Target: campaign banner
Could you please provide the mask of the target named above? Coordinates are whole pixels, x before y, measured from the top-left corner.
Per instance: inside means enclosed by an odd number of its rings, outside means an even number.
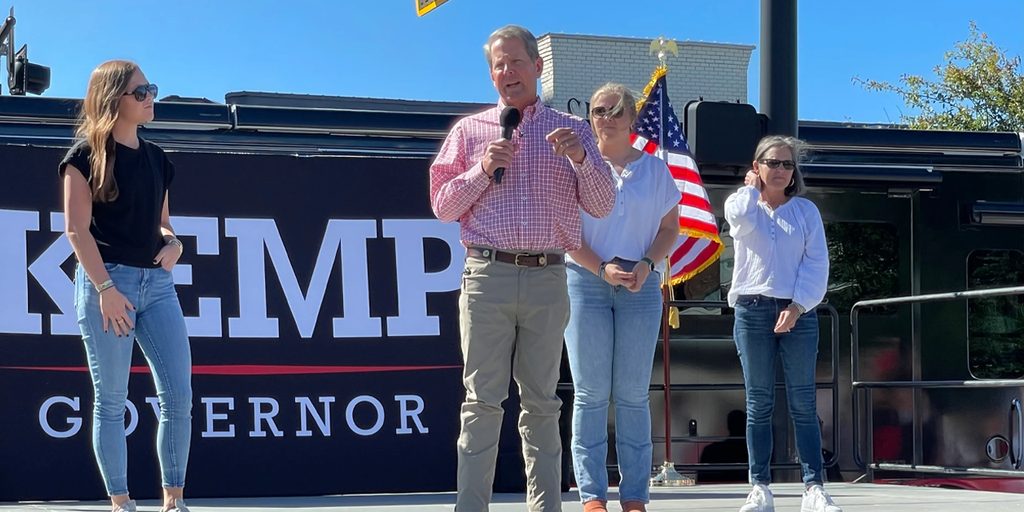
[[[173,274],[190,336],[193,367],[192,440],[186,487],[188,496],[274,496],[385,492],[446,491],[455,489],[459,409],[463,396],[457,303],[464,257],[457,223],[442,224],[431,214],[428,197],[428,159],[321,157],[171,152],[177,174],[168,197],[173,225],[186,248]],[[93,392],[74,306],[74,256],[65,235],[58,164],[67,149],[3,145],[3,184],[0,194],[0,501],[104,498],[105,493],[93,452],[91,435]],[[128,438],[129,489],[139,499],[158,496],[161,483],[155,445],[159,406],[148,364],[137,346],[133,358],[125,425]]]

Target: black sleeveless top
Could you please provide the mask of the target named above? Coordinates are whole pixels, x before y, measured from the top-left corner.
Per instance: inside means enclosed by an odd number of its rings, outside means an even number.
[[[116,143],[113,174],[119,191],[118,199],[105,203],[93,201],[90,231],[95,239],[104,263],[120,264],[143,268],[154,268],[158,266],[153,260],[165,244],[159,227],[165,195],[174,177],[174,167],[162,149],[139,137],[139,148],[135,149]],[[77,168],[88,182],[92,173],[89,159],[91,149],[86,141],[81,141],[71,148],[59,165],[59,173],[62,178],[68,163]]]

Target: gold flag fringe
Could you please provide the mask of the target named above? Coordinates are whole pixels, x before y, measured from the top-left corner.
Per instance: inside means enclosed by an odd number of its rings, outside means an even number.
[[[653,73],[651,79],[645,87],[641,98],[637,102],[635,107],[638,113],[643,104],[648,98],[656,83],[659,78],[664,77],[667,73],[667,66],[658,66]]]

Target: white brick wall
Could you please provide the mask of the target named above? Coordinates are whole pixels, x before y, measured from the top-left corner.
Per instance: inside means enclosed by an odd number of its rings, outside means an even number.
[[[594,90],[608,81],[623,83],[640,94],[658,63],[657,56],[649,53],[651,39],[556,34],[547,33],[538,38],[538,46],[545,65],[541,80],[541,96],[546,105],[567,112],[570,99],[576,99],[571,108],[573,113],[585,117],[585,105]],[[686,101],[699,99],[747,103],[747,71],[753,46],[745,45],[683,41],[677,43],[679,56],[670,55],[667,62],[668,72],[669,97],[676,108],[681,110]]]

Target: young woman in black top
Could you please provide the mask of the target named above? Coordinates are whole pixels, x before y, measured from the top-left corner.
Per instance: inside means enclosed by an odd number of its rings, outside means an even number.
[[[133,512],[137,509],[127,490],[127,451],[124,421],[133,346],[137,339],[153,374],[160,408],[157,444],[164,494],[164,511],[188,512],[182,497],[191,436],[191,360],[189,340],[171,272],[183,249],[169,222],[168,191],[174,177],[174,167],[159,147],[138,137],[137,125],[151,121],[157,86],[149,83],[136,63],[110,60],[97,68],[91,76],[77,134],[82,140],[72,147],[58,168],[63,181],[66,233],[76,255],[75,303],[94,388],[92,435],[96,459],[115,512]]]

